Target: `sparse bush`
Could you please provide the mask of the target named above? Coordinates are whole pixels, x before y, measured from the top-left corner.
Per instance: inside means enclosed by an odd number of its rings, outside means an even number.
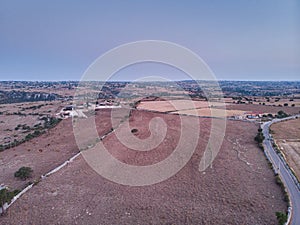
[[[29,167],[22,167],[17,171],[15,172],[14,176],[21,179],[22,180],[26,180],[26,179],[31,177],[33,170]]]
[[[40,135],[41,133],[41,131],[37,130],[35,130],[33,134],[35,137]]]
[[[276,184],[280,186],[281,187],[283,187],[283,183],[282,183],[281,179],[277,173],[275,177],[277,178],[275,178]]]
[[[289,202],[289,197],[286,191],[284,194],[284,200],[285,202]]]

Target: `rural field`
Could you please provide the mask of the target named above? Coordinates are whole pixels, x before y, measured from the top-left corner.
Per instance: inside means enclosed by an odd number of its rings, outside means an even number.
[[[231,105],[227,105],[226,108],[228,110],[238,110],[247,111],[251,111],[263,113],[269,114],[267,113],[275,114],[279,111],[282,110],[288,114],[294,115],[299,113],[300,109],[299,107],[295,107],[283,106],[282,107],[278,106],[265,105],[249,104],[229,104]]]
[[[224,103],[218,102],[219,101],[209,103],[206,101],[179,100],[170,100],[148,101],[142,101],[138,104],[137,109],[141,109],[145,110],[176,114],[180,114],[197,116],[210,117],[225,117],[240,116],[245,114],[251,112],[262,114],[277,114],[278,111],[282,110],[287,113],[292,115],[299,113],[300,107],[291,107],[287,106],[283,107],[269,105],[249,104],[238,104],[230,103],[228,98],[224,100]],[[226,112],[223,110],[226,109]]]
[[[43,102],[33,102],[13,104],[2,104],[0,107],[0,145],[8,145],[6,144],[14,145],[14,142],[19,142],[27,136],[35,131],[41,132],[45,130],[45,120],[51,117],[55,117],[55,114],[59,112],[65,103],[58,101],[47,102],[41,101]]]
[[[300,176],[300,118],[298,118],[299,119],[285,121],[273,124],[271,127],[271,132],[276,142],[280,149],[284,154],[288,163],[295,173],[299,180]]]
[[[210,134],[211,119],[191,117],[190,122],[199,122],[200,130],[199,141],[191,160],[174,176],[160,183],[148,186],[134,187],[117,184],[105,179],[94,171],[81,156],[57,172],[42,180],[12,205],[4,216],[0,218],[0,224],[152,224],[277,224],[275,212],[280,211],[285,211],[287,207],[282,190],[276,183],[274,175],[261,151],[253,139],[257,131],[258,126],[253,123],[238,121],[228,121],[224,140],[219,153],[211,166],[204,172],[199,172],[198,167]],[[77,152],[74,138],[71,133],[71,120],[64,120],[50,130],[51,135],[44,134],[14,149],[5,150],[1,167],[5,174],[3,178],[10,180],[10,185],[16,188],[21,185],[9,178],[17,168],[15,164],[6,169],[9,162],[9,157],[18,157],[18,165],[23,164],[33,167],[35,173],[35,177],[51,169],[50,162],[46,167],[46,161],[52,162],[53,167]],[[180,120],[179,115],[157,113],[140,110],[136,110],[131,113],[129,120],[130,129],[135,129],[134,135],[138,138],[145,139],[151,134],[147,125],[152,118],[161,117],[167,125],[166,135],[163,142],[152,150],[144,152],[138,152],[128,148],[118,141],[116,134],[126,132],[127,128],[123,122],[114,131],[104,138],[102,142],[113,156],[122,162],[133,165],[148,165],[163,160],[171,154],[180,135]],[[111,129],[110,110],[97,111],[96,120],[98,135],[104,134]],[[90,117],[82,120],[88,124]],[[43,149],[50,143],[48,150]],[[26,153],[26,157],[20,157]],[[43,153],[45,158],[41,157]]]
[[[180,100],[176,99],[178,100],[172,100],[152,101],[143,101],[139,104],[137,108],[140,109],[146,110],[150,110],[162,112],[174,112],[183,110],[187,110],[195,108],[196,109],[208,108],[210,104],[206,101],[184,100],[185,99]],[[211,107],[213,107],[225,105],[225,103],[223,104],[219,102],[211,102]]]
[[[0,2],[0,225],[192,225],[300,225],[300,191],[293,172],[300,179],[300,119],[288,121],[300,116],[300,40],[299,36],[300,18],[299,1],[196,1],[92,1],[7,1]]]

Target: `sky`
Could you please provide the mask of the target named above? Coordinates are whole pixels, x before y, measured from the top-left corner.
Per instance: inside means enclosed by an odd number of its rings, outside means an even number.
[[[157,0],[148,1],[118,0],[88,0],[84,1],[72,0],[55,0],[49,1],[35,0],[0,0],[0,80],[79,80],[91,63],[107,51],[125,43],[143,40],[160,40],[174,42],[187,48],[199,55],[207,64],[219,80],[299,80],[300,70],[300,0],[194,0],[181,1]],[[187,79],[186,75],[166,66],[145,63],[145,65],[133,65],[120,71],[115,75],[115,79],[124,80],[136,79],[144,75],[165,76],[171,79]]]

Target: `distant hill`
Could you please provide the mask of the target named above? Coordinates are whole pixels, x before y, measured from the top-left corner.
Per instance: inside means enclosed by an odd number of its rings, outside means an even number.
[[[36,92],[17,91],[13,90],[9,91],[1,91],[0,89],[0,104],[14,103],[25,102],[45,101],[51,101],[59,98],[61,97],[57,94],[52,93]]]

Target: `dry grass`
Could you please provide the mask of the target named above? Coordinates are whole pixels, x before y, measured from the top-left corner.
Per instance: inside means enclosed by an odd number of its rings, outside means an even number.
[[[299,119],[280,122],[272,125],[271,128],[274,137],[281,150],[282,150],[286,158],[288,163],[295,172],[296,176],[300,179],[300,117]]]
[[[165,101],[143,101],[139,104],[137,108],[140,109],[156,111],[161,112],[168,112],[185,110],[196,109],[212,107],[220,107],[225,104],[218,102],[212,102],[202,101],[182,100],[167,100]]]
[[[181,110],[173,113],[175,113],[187,115],[199,116],[210,117],[226,117],[237,116],[242,115],[246,113],[246,111],[238,110],[226,110],[215,108],[200,108],[202,109],[186,110]]]
[[[198,166],[206,145],[209,134],[211,119],[192,117],[200,122],[201,130],[200,139],[196,151],[187,165],[174,176],[167,180],[158,184],[142,187],[133,187],[120,185],[109,181],[99,175],[89,167],[82,157],[78,158],[66,167],[41,182],[19,199],[8,211],[7,215],[0,218],[1,224],[142,224],[277,224],[275,212],[287,210],[280,187],[275,184],[274,175],[268,166],[262,151],[258,148],[253,139],[258,129],[254,124],[234,121],[228,121],[225,139],[219,153],[212,166],[203,173],[198,171]],[[137,137],[144,139],[150,135],[148,127],[149,121],[155,117],[161,117],[168,126],[166,138],[158,147],[148,152],[137,152],[127,148],[118,141],[113,133],[103,141],[113,156],[126,163],[140,165],[150,164],[161,160],[168,156],[176,145],[180,133],[179,116],[175,115],[135,111],[130,119],[130,126],[137,129]],[[122,125],[117,129],[123,129]]]

